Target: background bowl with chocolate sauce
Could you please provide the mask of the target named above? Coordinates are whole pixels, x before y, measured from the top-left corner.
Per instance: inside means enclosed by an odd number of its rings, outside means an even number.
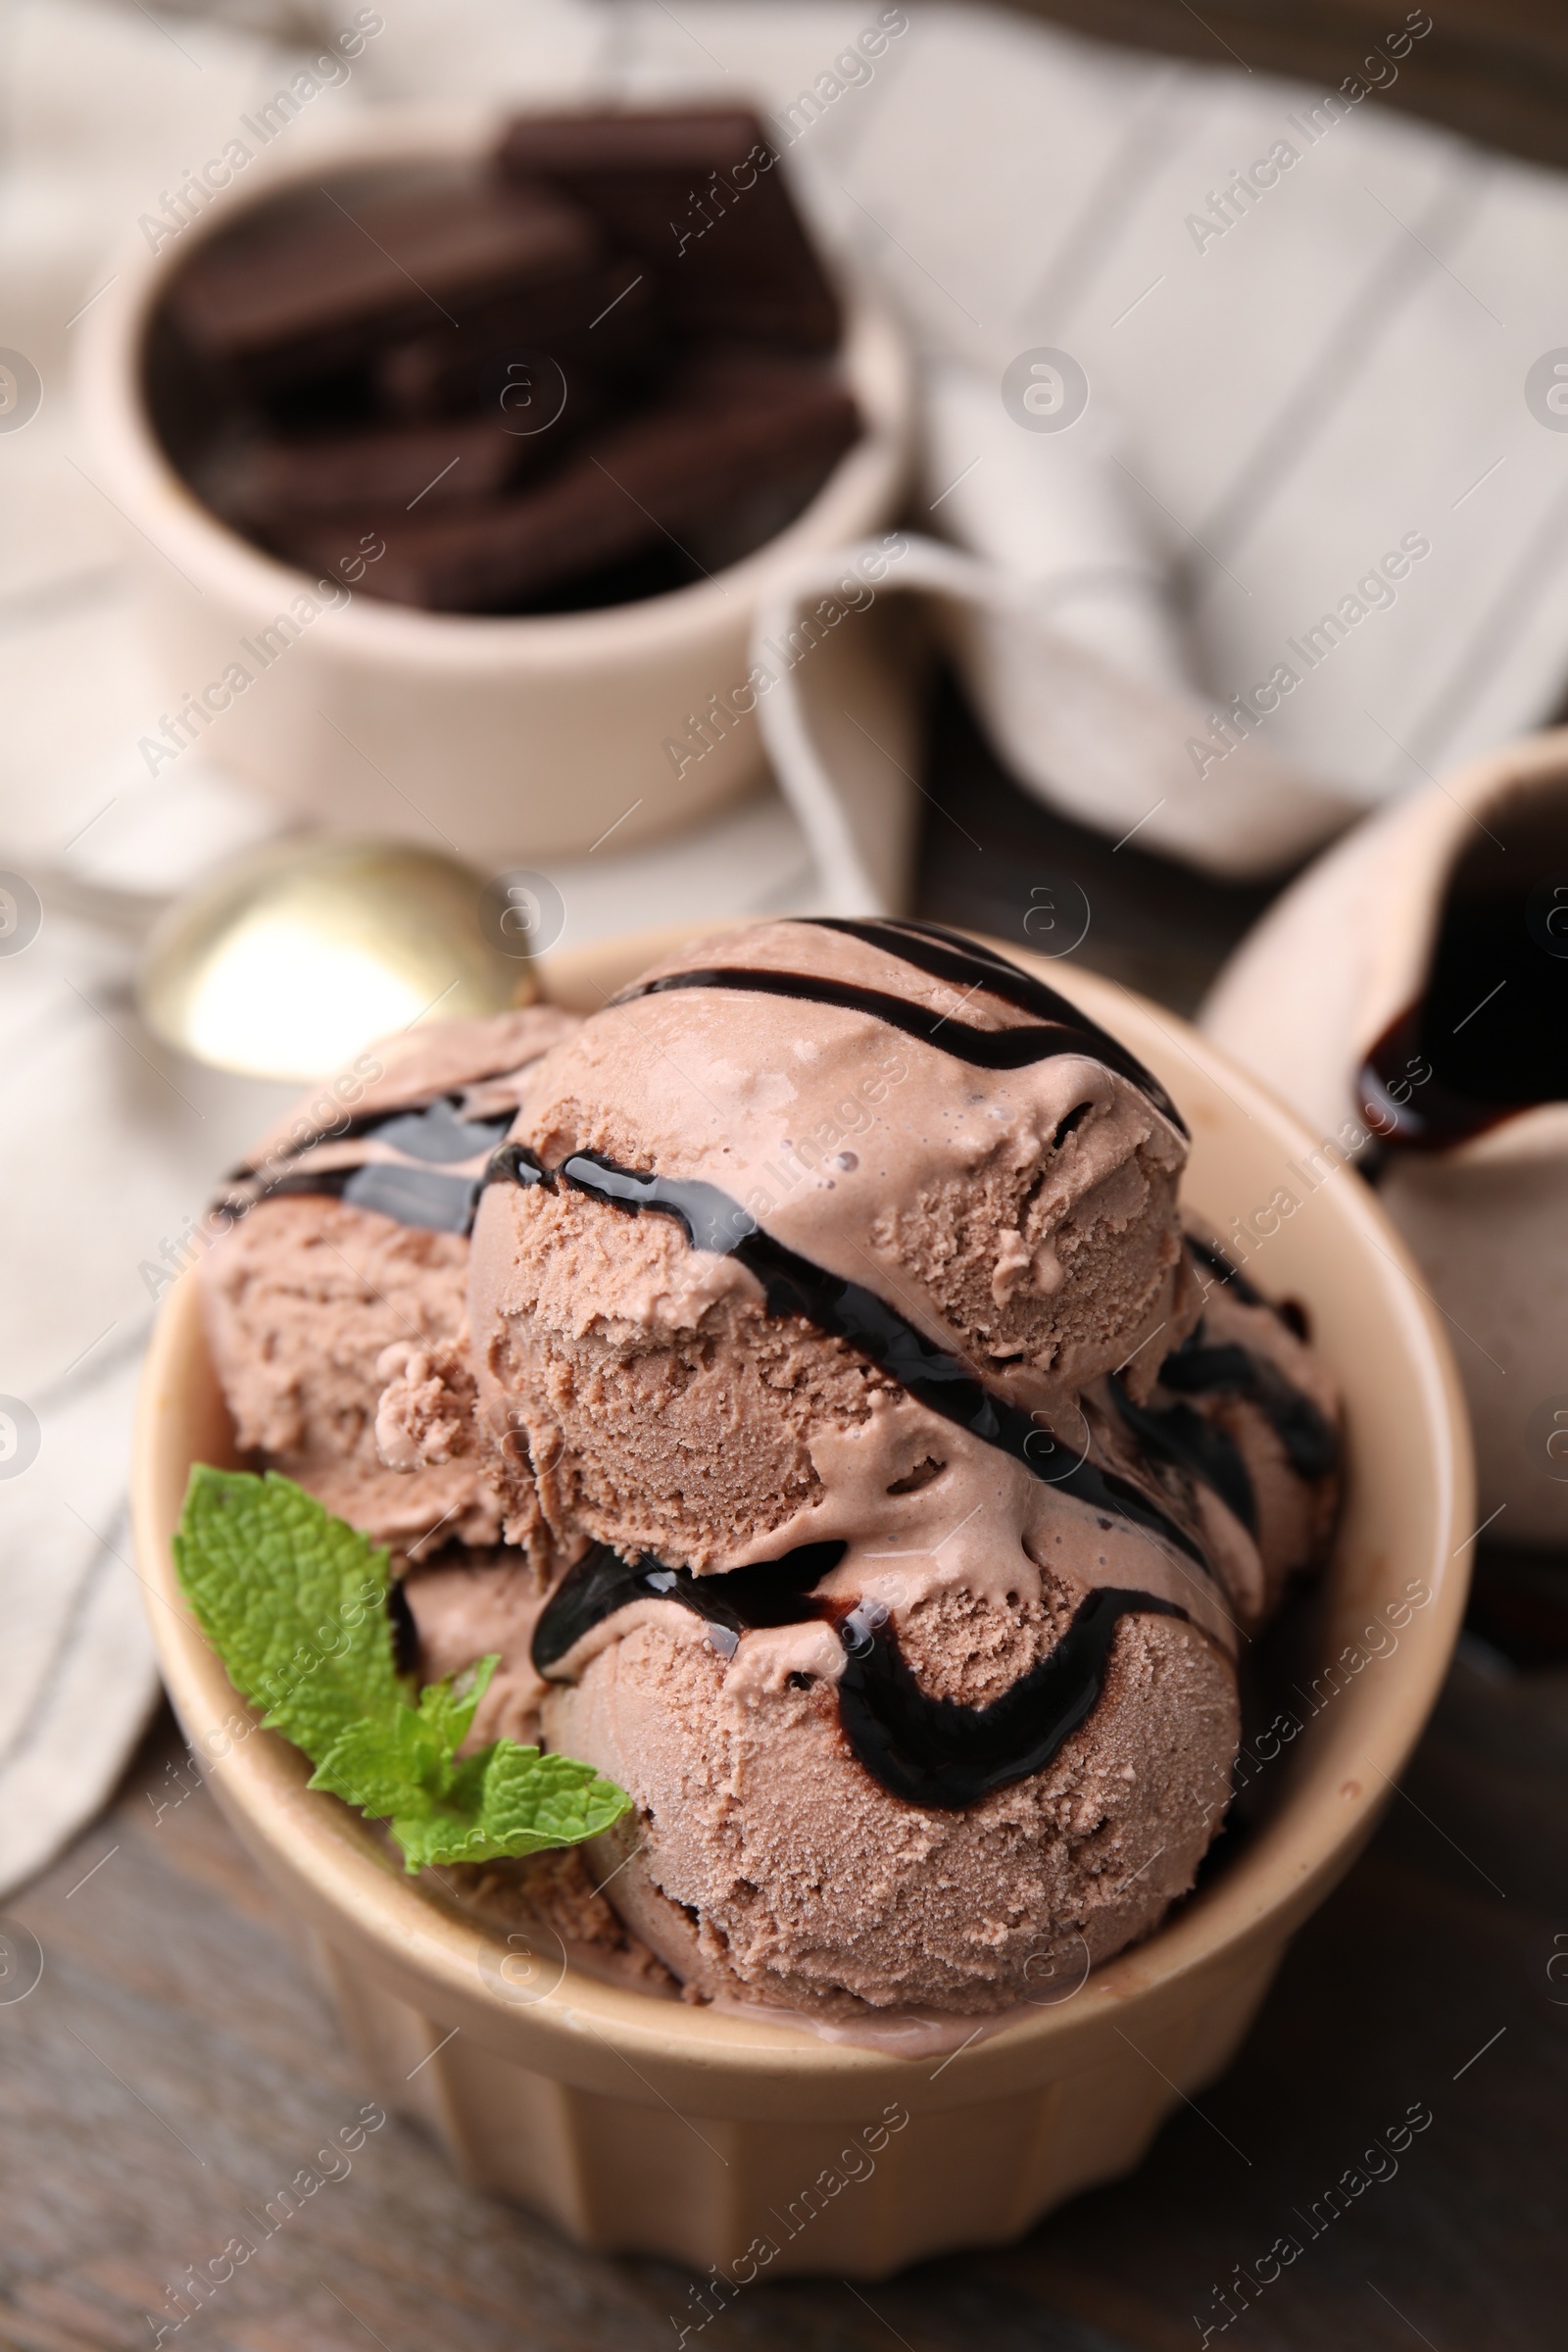
[[[583,2244],[735,2268],[758,2241],[775,2246],[766,2267],[873,2278],[955,2246],[1007,2242],[1064,2197],[1132,2169],[1174,2105],[1217,2075],[1236,2054],[1295,1930],[1339,1880],[1369,1836],[1442,1684],[1464,1606],[1474,1489],[1463,1404],[1440,1321],[1408,1275],[1404,1249],[1366,1186],[1324,1184],[1275,1229],[1254,1275],[1272,1296],[1297,1301],[1345,1397],[1347,1491],[1335,1550],[1319,1590],[1280,1622],[1278,1646],[1259,1665],[1258,1800],[1213,1848],[1195,1892],[1149,1937],[1068,1986],[1044,1984],[1034,2011],[932,2063],[818,2036],[768,2018],[662,1999],[583,1973],[542,1936],[511,1936],[407,1879],[372,1828],[332,1797],[307,1791],[307,1760],[250,1718],[178,1594],[169,1548],[192,1460],[229,1461],[234,1446],[189,1277],[168,1294],[144,1380],[132,1495],[138,1559],[167,1686],[220,1804],[292,1913],[314,1933],[337,1991],[345,2030],[385,2100],[433,2129],[468,2179],[540,2211]],[[1258,1221],[1314,1143],[1310,1131],[1208,1040],[1112,983],[1007,949],[1012,959],[1050,979],[1152,1070],[1176,1101],[1193,1133],[1183,1200],[1215,1234]],[[555,1002],[592,1012],[683,936],[662,931],[551,957],[543,975]],[[876,2149],[875,2188],[826,2201],[798,2238],[777,2218],[867,2131]],[[1269,1747],[1272,1678],[1305,1689],[1367,1636],[1376,1653],[1312,1710],[1298,1696]]]
[[[881,532],[896,513],[911,447],[909,355],[885,310],[822,264],[756,118],[742,110],[504,119],[476,111],[383,108],[296,153],[264,157],[160,253],[132,249],[93,317],[80,381],[99,483],[122,513],[173,735],[317,824],[446,843],[490,867],[585,851],[612,826],[618,849],[684,824],[749,788],[762,760],[746,689],[752,620],[794,567]],[[847,664],[886,760],[908,764],[908,720],[874,586],[859,583],[827,657]]]
[[[1560,1550],[1568,1542],[1568,730],[1558,729],[1508,747],[1425,789],[1355,829],[1285,893],[1237,951],[1203,1009],[1204,1028],[1291,1102],[1314,1129],[1320,1171],[1348,1127],[1377,1139],[1358,1155],[1447,1322],[1475,1431],[1480,1480],[1478,1516],[1504,1546]]]

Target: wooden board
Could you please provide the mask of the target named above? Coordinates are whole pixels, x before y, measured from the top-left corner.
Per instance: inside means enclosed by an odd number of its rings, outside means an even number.
[[[1568,14],[1545,0],[1444,0],[1424,13],[1432,27],[1400,63],[1398,77],[1377,102],[1446,124],[1505,152],[1560,167],[1568,163]],[[1196,63],[1294,76],[1324,89],[1334,89],[1407,22],[1408,9],[1384,0],[1207,0],[1200,13],[1185,0],[1013,0],[1016,7],[1096,38],[1189,58]]]

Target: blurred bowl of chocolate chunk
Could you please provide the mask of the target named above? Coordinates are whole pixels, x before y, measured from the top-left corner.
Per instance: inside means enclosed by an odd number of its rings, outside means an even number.
[[[258,155],[188,226],[127,256],[92,319],[80,379],[100,485],[123,513],[166,703],[139,747],[153,775],[194,748],[318,823],[448,842],[482,863],[585,851],[612,824],[618,849],[685,823],[750,788],[761,766],[749,638],[757,608],[795,564],[880,540],[852,566],[832,625],[836,660],[887,667],[877,583],[888,575],[913,423],[909,354],[886,311],[826,262],[804,223],[780,158],[755,113],[733,108],[497,118],[472,111],[376,110],[304,153]]]

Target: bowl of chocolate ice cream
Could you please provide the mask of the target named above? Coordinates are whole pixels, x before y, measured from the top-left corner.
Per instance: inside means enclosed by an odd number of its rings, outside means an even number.
[[[139,239],[93,314],[80,384],[101,485],[123,514],[167,704],[140,743],[155,775],[194,747],[318,823],[447,841],[491,867],[587,850],[612,825],[620,848],[688,820],[748,788],[761,764],[750,630],[758,609],[795,566],[845,550],[843,589],[813,634],[875,665],[884,614],[869,615],[899,544],[890,533],[910,444],[911,383],[906,345],[883,308],[822,257],[759,119],[743,108],[502,118],[469,110],[376,109],[304,154],[259,153],[193,219]]]
[[[1440,1687],[1463,1607],[1473,1486],[1462,1409],[1443,1337],[1372,1195],[1348,1168],[1314,1183],[1313,1138],[1208,1042],[1112,983],[920,922],[800,919],[608,943],[546,966],[547,1002],[488,1021],[437,1024],[366,1055],[349,1115],[319,1094],[225,1179],[204,1255],[164,1305],[137,1435],[136,1541],[167,1682],[214,1788],[264,1871],[320,1944],[353,2043],[392,2103],[435,2129],[470,2179],[543,2212],[581,2242],[710,2268],[716,2309],[760,2276],[827,2269],[868,2278],[954,2246],[1007,2240],[1063,2198],[1135,2166],[1165,2117],[1235,2056],[1295,1931],[1369,1836]],[[471,1739],[524,1741],[603,1775],[628,1801],[617,1819],[573,1847],[408,1875],[377,1826],[308,1781],[308,1761],[246,1707],[179,1592],[170,1545],[193,1463],[268,1469],[387,1547],[399,1667],[421,1690],[493,1656]]]

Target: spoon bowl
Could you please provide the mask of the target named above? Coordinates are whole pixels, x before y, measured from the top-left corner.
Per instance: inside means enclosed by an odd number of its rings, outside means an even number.
[[[370,1038],[433,1019],[489,1015],[531,1002],[538,992],[529,950],[539,934],[541,909],[519,877],[491,882],[453,857],[395,842],[306,835],[268,845],[233,860],[169,910],[149,935],[138,983],[138,1005],[149,1028],[167,1043],[201,1061],[257,1078],[307,1081],[337,1068]]]

